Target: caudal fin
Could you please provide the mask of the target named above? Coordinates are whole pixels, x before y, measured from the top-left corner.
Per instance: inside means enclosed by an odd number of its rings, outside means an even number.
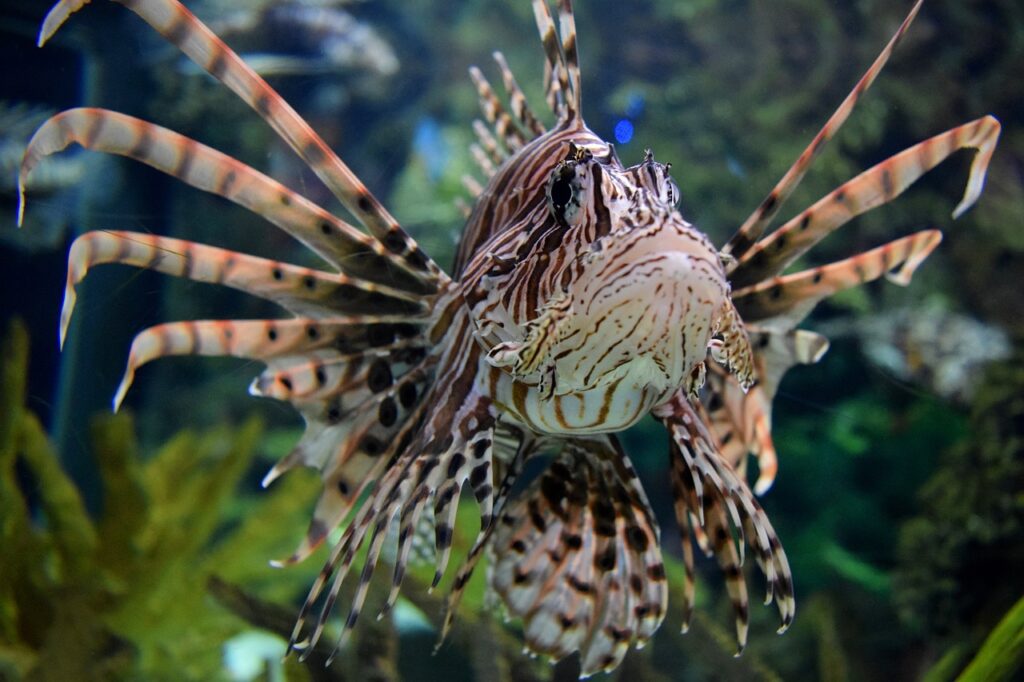
[[[615,668],[631,646],[641,647],[652,636],[665,615],[668,593],[656,522],[630,462],[612,437],[570,440],[544,474],[499,517],[491,545],[493,560],[488,580],[512,616],[523,618],[524,636],[529,649],[557,660],[579,650],[582,677]]]

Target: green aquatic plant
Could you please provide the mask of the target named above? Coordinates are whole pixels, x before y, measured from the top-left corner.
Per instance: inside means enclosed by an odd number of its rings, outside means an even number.
[[[0,679],[208,679],[221,670],[222,643],[249,626],[207,598],[205,584],[212,577],[252,587],[273,598],[290,599],[308,578],[309,570],[273,571],[265,559],[286,553],[304,516],[314,481],[297,476],[251,506],[242,520],[225,516],[258,449],[261,426],[253,420],[238,429],[220,428],[201,435],[182,432],[146,460],[139,456],[131,417],[107,416],[94,420],[91,438],[102,485],[102,512],[94,519],[86,510],[80,491],[66,474],[37,417],[24,406],[28,337],[21,324],[13,324],[3,348],[3,372],[0,381],[0,638]]]
[[[990,367],[980,385],[971,416],[971,438],[948,451],[920,493],[922,513],[902,526],[899,541],[899,563],[894,580],[894,596],[904,620],[917,631],[940,640],[967,642],[962,653],[967,656],[1007,606],[1024,595],[1024,581],[1018,568],[1024,561],[1024,421],[1024,367],[1019,356]]]
[[[1022,597],[1007,613],[987,637],[979,651],[957,679],[961,682],[995,682],[999,680],[1009,680],[1024,667],[1024,597]]]

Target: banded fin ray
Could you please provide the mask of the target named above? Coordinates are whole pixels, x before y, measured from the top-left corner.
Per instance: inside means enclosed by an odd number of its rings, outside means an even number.
[[[495,429],[492,448],[503,451],[508,463],[492,452],[493,474],[493,481],[501,481],[492,501],[492,520],[501,518],[510,499],[513,487],[521,472],[523,463],[540,449],[537,439],[527,438],[522,433],[512,434],[515,444],[506,443],[509,435],[500,429]],[[490,552],[493,535],[500,523],[492,522],[482,529],[457,572],[445,603],[443,624],[435,647],[435,652],[440,648],[452,628],[458,607],[465,589],[480,559]]]
[[[24,190],[33,171],[40,161],[76,143],[87,149],[127,157],[146,164],[201,190],[221,196],[263,217],[305,245],[334,267],[352,276],[425,294],[433,290],[410,272],[402,261],[380,243],[284,185],[235,159],[176,132],[118,112],[95,108],[77,108],[62,112],[48,119],[33,135],[25,151],[19,171],[19,225],[23,217],[25,205]]]
[[[69,256],[69,267],[60,327],[60,339],[63,344],[76,300],[76,287],[92,267],[102,264],[118,264],[131,265],[202,282],[225,285],[271,301],[302,317],[325,318],[348,314],[402,314],[414,317],[425,312],[422,299],[412,294],[347,276],[288,264],[189,241],[140,233],[116,231],[93,231],[80,236],[73,242]]]
[[[775,601],[781,618],[780,633],[789,627],[795,611],[791,571],[783,548],[770,522],[748,485],[716,448],[715,438],[708,428],[709,418],[700,404],[692,404],[680,391],[673,399],[655,409],[654,413],[665,425],[671,435],[670,446],[672,486],[678,525],[681,531],[687,580],[684,586],[684,632],[693,609],[695,589],[693,558],[689,540],[694,537],[705,553],[714,554],[724,574],[735,614],[737,639],[740,652],[745,647],[749,618],[749,607],[742,569],[744,561],[743,545],[749,545],[758,564],[767,579],[766,604]]]
[[[510,115],[505,109],[490,83],[479,68],[472,65],[469,69],[470,76],[477,89],[480,106],[487,122],[492,126],[497,139],[501,141],[510,152],[518,151],[526,142],[524,135],[519,130]]]
[[[433,377],[433,363],[429,356],[422,363],[391,369],[387,375],[395,378],[390,382],[371,383],[370,374],[366,374],[366,383],[351,386],[346,393],[312,401],[293,403],[306,421],[306,432],[293,450],[274,466],[264,479],[264,487],[290,469],[300,465],[320,469],[324,485],[305,536],[291,555],[274,564],[289,565],[303,561],[325,540],[328,534],[345,520],[364,491],[380,481],[394,466],[396,456],[405,451],[420,426],[423,414],[429,403],[426,396]],[[358,516],[350,524],[358,523]]]
[[[510,614],[522,618],[526,643],[531,650],[557,660],[578,650],[581,654],[581,677],[615,668],[631,646],[642,647],[661,623],[667,607],[667,584],[659,546],[659,533],[655,519],[629,460],[612,437],[570,439],[543,475],[498,518],[492,544],[493,561],[489,571],[489,584],[501,596]]]
[[[723,252],[735,259],[741,259],[756,242],[803,178],[813,161],[824,147],[835,135],[846,120],[861,97],[872,84],[885,65],[895,48],[907,31],[923,4],[923,0],[917,0],[893,36],[855,86],[800,155],[758,207],[744,222],[723,248]]]
[[[485,167],[485,163],[479,163],[481,169],[489,179],[494,174],[495,166],[504,162],[508,157],[507,153],[499,147],[497,140],[494,136],[480,120],[475,120],[472,127],[478,138],[478,143],[477,148],[484,153],[483,157],[489,163],[489,167]]]
[[[577,41],[577,34],[572,0],[558,0],[559,14],[559,30],[562,41],[561,46],[568,83],[571,100],[568,114],[570,118],[581,116],[581,74],[579,64]]]
[[[361,507],[333,550],[322,572],[310,590],[291,638],[289,648],[297,648],[307,616],[320,597],[325,596],[307,646],[314,646],[321,636],[328,616],[360,548],[368,542],[367,553],[348,615],[336,648],[346,641],[360,614],[372,576],[393,522],[397,516],[401,528],[406,528],[406,538],[400,537],[399,557],[409,556],[402,543],[409,541],[418,506],[434,503],[437,561],[434,586],[439,582],[445,571],[453,537],[453,516],[463,484],[470,482],[481,509],[481,532],[491,524],[490,511],[493,507],[493,463],[491,459],[495,411],[489,400],[476,393],[470,383],[458,382],[444,391],[463,395],[451,423],[460,425],[453,431],[433,429],[429,422],[389,466],[366,503]],[[392,582],[399,586],[404,576],[404,566],[398,564]],[[432,404],[441,397],[435,395],[424,398],[424,404]]]
[[[559,39],[555,23],[547,0],[533,0],[532,4],[536,23],[546,57],[545,72],[545,91],[549,106],[560,122],[577,118],[580,113],[578,109],[573,110],[570,99],[574,97],[570,91],[569,71],[562,43]]]
[[[533,112],[504,55],[501,51],[495,51],[492,55],[500,70],[505,90],[509,97],[511,111],[523,128],[535,137],[545,133],[546,129]]]
[[[733,301],[741,316],[749,323],[780,325],[785,328],[793,328],[808,314],[819,301],[837,292],[884,276],[895,284],[907,285],[914,271],[942,240],[941,231],[925,230],[890,242],[843,260],[791,274],[772,278],[755,285],[738,289],[733,292]]]
[[[139,16],[169,42],[205,71],[225,85],[262,117],[324,183],[354,217],[358,220],[390,251],[402,259],[409,273],[433,286],[447,282],[447,276],[420,248],[362,182],[290,105],[217,36],[177,0],[114,0]],[[46,17],[40,32],[39,45],[44,44],[69,17],[87,3],[83,0],[60,0]]]
[[[853,218],[894,199],[919,178],[959,149],[968,148],[978,149],[972,161],[967,185],[962,199],[953,212],[953,218],[959,217],[977,201],[983,188],[986,172],[1000,134],[1000,124],[993,116],[986,116],[932,137],[889,158],[842,185],[751,247],[730,272],[730,283],[736,288],[751,285],[778,274],[797,258],[829,234]]]
[[[131,345],[126,371],[114,399],[114,411],[118,409],[139,367],[162,357],[189,355],[206,356],[225,356],[261,360],[330,348],[342,354],[362,353],[371,349],[393,349],[398,344],[414,348],[423,341],[415,339],[423,331],[405,316],[364,315],[318,319],[307,318],[254,320],[205,320],[165,323],[148,328],[137,334]]]

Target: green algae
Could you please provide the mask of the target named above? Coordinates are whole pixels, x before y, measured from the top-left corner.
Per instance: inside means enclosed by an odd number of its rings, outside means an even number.
[[[241,584],[274,585],[272,595],[292,597],[309,576],[309,570],[278,571],[267,567],[267,557],[284,554],[301,526],[315,481],[296,476],[254,503],[246,520],[226,528],[224,510],[239,494],[240,482],[252,463],[263,428],[254,419],[237,429],[223,427],[201,434],[182,432],[146,460],[140,456],[130,416],[104,416],[94,420],[91,436],[103,490],[102,511],[95,519],[88,514],[78,489],[65,473],[37,418],[23,406],[29,340],[23,327],[15,322],[6,336],[0,400],[0,535],[0,671],[5,679],[214,679],[221,671],[221,644],[248,625],[207,598],[206,583],[212,577]]]

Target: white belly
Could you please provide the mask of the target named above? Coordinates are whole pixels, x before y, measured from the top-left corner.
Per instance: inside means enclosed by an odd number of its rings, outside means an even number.
[[[543,397],[537,387],[513,380],[510,374],[483,363],[477,376],[488,385],[482,387],[495,401],[501,410],[535,432],[550,434],[589,434],[621,431],[634,424],[655,406],[666,399],[665,391],[653,387],[642,378],[626,374],[592,389],[547,397]]]

